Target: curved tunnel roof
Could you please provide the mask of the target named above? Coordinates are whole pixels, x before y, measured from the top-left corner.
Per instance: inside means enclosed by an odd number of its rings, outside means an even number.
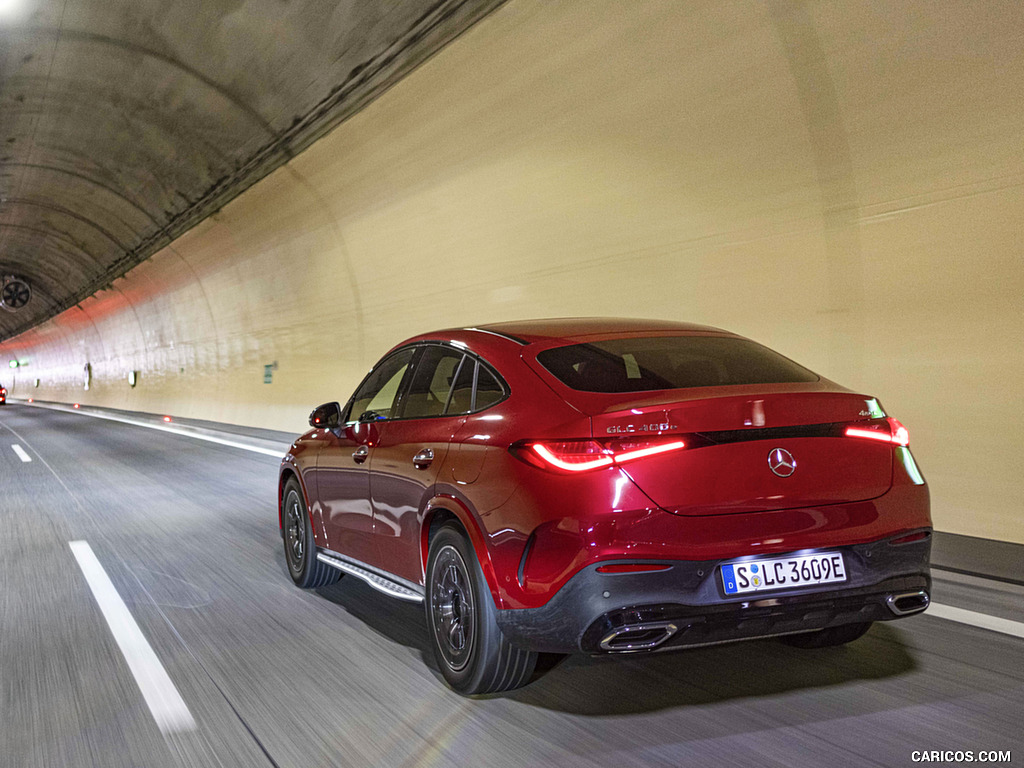
[[[348,117],[504,0],[302,0],[287,3],[247,0],[165,3],[154,0],[10,0],[0,4],[0,279],[16,275],[31,286],[32,298],[23,308],[0,307],[0,340],[10,338],[48,319],[102,289]]]

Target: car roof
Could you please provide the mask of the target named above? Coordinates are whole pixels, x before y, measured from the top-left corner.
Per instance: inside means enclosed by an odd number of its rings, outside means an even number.
[[[521,350],[524,345],[538,345],[533,349],[587,342],[596,338],[608,338],[636,336],[647,334],[685,334],[704,335],[709,334],[736,337],[734,333],[714,327],[690,323],[632,318],[590,318],[560,318],[514,321],[445,329],[417,335],[394,346],[388,354],[407,345],[428,342],[451,342],[457,344],[469,344],[477,353],[486,357],[493,354],[499,355],[516,350]]]
[[[718,328],[697,324],[672,321],[628,318],[588,317],[526,320],[496,323],[475,326],[464,330],[477,330],[497,334],[525,343],[564,340],[577,340],[581,337],[606,334],[673,331],[678,332],[693,332],[730,333]]]

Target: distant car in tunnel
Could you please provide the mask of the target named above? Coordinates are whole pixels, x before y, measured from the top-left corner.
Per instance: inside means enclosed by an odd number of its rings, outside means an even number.
[[[438,668],[454,690],[471,695],[512,689],[526,684],[557,655],[579,652],[596,655],[650,652],[777,635],[799,647],[842,645],[863,635],[873,623],[922,612],[929,603],[931,526],[928,489],[910,451],[908,431],[872,397],[852,392],[751,340],[716,328],[671,322],[609,319],[563,319],[508,323],[422,334],[395,347],[372,369],[346,404],[328,403],[311,412],[310,430],[296,440],[280,466],[279,519],[289,573],[299,587],[325,587],[347,573],[396,598],[422,603]]]
[[[7,389],[2,385],[0,385],[0,405],[5,405],[7,398]]]

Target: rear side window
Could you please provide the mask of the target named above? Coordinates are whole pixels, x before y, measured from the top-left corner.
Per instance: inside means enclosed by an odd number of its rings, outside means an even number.
[[[480,411],[504,400],[509,391],[500,376],[473,356],[446,345],[430,343],[402,350],[381,362],[356,393],[350,419],[358,418],[363,409],[373,410],[376,419],[414,419],[467,414]],[[411,361],[412,369],[406,372]]]
[[[476,364],[474,360],[467,356],[460,367],[452,388],[446,413],[450,415],[468,413],[472,411],[473,401],[473,389]]]
[[[419,418],[442,415],[444,411],[457,372],[464,356],[462,352],[439,346],[430,346],[425,348],[412,376],[408,391],[404,394],[401,418]]]
[[[478,366],[476,394],[474,409],[478,411],[488,407],[500,401],[504,398],[505,394],[503,387],[496,377],[484,365]]]
[[[500,378],[485,365],[466,356],[454,382],[446,415],[461,414],[480,411],[503,400],[507,396],[507,391]]]
[[[818,376],[766,347],[746,339],[706,336],[662,336],[606,340],[560,347],[539,352],[536,359],[566,386],[579,391],[610,393],[620,393],[713,386],[818,381]]]

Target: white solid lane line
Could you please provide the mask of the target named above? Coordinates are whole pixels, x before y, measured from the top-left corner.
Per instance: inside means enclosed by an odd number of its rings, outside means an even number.
[[[187,706],[89,545],[87,541],[71,541],[69,545],[121,651],[160,730],[165,734],[196,729],[196,724]]]
[[[23,462],[30,462],[33,460],[31,458],[21,446],[17,444],[12,444],[11,447],[21,460]]]
[[[925,614],[952,621],[966,624],[1002,633],[1024,638],[1024,623],[1006,619],[942,604],[931,603]]]
[[[151,429],[221,445],[232,447],[281,459],[288,449],[288,444],[284,445],[280,448],[266,448],[216,436],[196,433],[164,424],[160,424],[109,414],[85,411],[39,403],[24,403],[35,407],[92,417]]]

